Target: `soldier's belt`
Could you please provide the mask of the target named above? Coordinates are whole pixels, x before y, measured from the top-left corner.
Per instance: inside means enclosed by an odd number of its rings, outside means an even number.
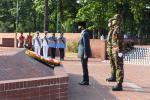
[[[111,47],[113,48],[117,48],[119,46],[115,45],[113,46]]]

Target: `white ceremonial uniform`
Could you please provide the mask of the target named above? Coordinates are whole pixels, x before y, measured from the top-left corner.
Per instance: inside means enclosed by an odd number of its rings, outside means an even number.
[[[36,54],[40,55],[41,47],[42,42],[41,41],[40,37],[38,36],[39,37],[35,37],[33,40],[34,50]]]
[[[48,50],[49,46],[48,37],[46,35],[43,39],[42,46],[43,44],[43,56],[44,58],[48,58]]]

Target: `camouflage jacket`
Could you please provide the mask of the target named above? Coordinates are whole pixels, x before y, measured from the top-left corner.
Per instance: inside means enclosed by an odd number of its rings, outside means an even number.
[[[113,29],[111,29],[108,34],[107,39],[107,51],[111,50],[112,48],[112,37]]]
[[[123,52],[123,36],[121,35],[121,31],[120,27],[116,27],[113,32],[112,37],[112,52],[114,53]]]

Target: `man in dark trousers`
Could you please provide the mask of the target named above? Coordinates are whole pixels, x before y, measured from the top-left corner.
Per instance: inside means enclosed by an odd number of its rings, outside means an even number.
[[[81,32],[81,33],[78,45],[78,56],[81,60],[82,67],[83,71],[83,80],[78,84],[81,85],[89,85],[89,81],[88,66],[88,59],[91,55],[90,42],[89,34],[87,29],[86,28],[86,23],[84,22],[80,22],[78,28]]]

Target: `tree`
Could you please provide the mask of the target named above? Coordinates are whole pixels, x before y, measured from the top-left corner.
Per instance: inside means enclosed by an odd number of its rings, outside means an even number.
[[[47,31],[48,31],[49,22],[48,17],[48,0],[44,0],[45,5],[44,16],[44,30]]]
[[[107,29],[108,19],[114,15],[114,14],[119,13],[123,16],[123,20],[124,24],[123,23],[124,32],[130,34],[137,34],[137,33],[141,34],[148,33],[150,28],[149,27],[150,23],[148,19],[149,17],[148,13],[150,12],[146,7],[146,6],[150,7],[150,3],[149,0],[78,0],[81,2],[77,2],[77,0],[56,0],[59,1],[53,0],[18,0],[19,2],[19,7],[18,5],[19,10],[18,25],[18,31],[26,31],[24,32],[40,30],[41,31],[48,30],[51,32],[56,32],[57,27],[57,21],[58,23],[59,32],[76,32],[77,30],[77,23],[80,21],[86,21],[88,27],[92,32],[98,36],[102,34],[107,34]],[[1,0],[0,5],[0,32],[15,32],[16,26],[16,0]],[[58,2],[58,6],[57,5]]]

